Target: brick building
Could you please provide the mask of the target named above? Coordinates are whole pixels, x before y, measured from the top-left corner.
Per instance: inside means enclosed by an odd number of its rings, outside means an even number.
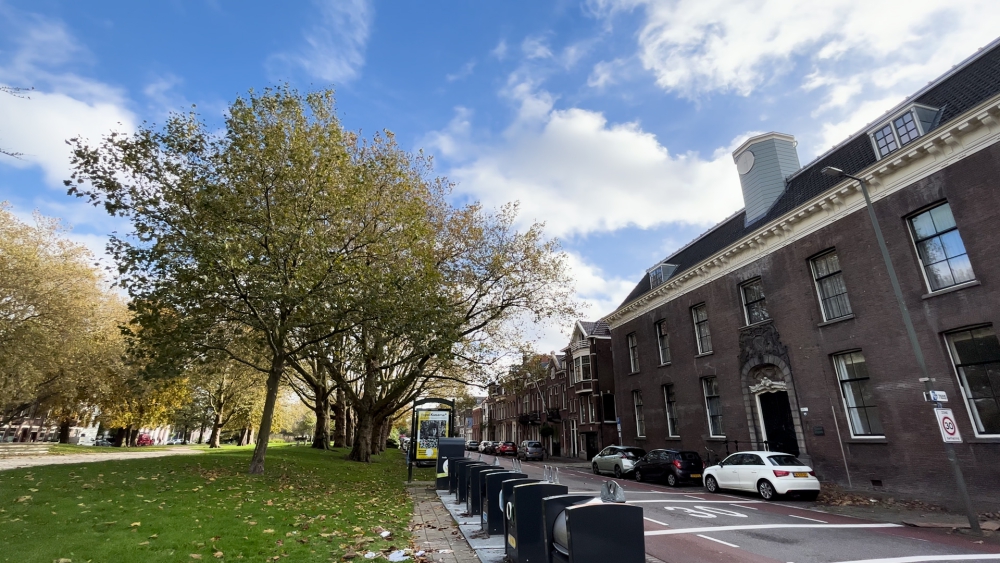
[[[1000,466],[1000,254],[993,252],[1000,197],[1000,44],[996,41],[885,113],[883,117],[801,168],[792,136],[772,133],[751,138],[733,153],[746,207],[648,270],[621,306],[607,317],[624,444],[651,448],[676,447],[721,455],[737,449],[764,448],[797,454],[813,465],[822,480],[948,502],[958,498],[931,404],[924,401],[923,387],[857,181],[821,175],[827,165],[865,179],[936,389],[946,391],[965,443],[955,445],[973,498],[996,505]]]

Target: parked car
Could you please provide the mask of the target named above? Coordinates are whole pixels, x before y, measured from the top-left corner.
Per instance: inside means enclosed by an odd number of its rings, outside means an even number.
[[[97,438],[93,445],[99,447],[110,447],[114,445],[111,441],[105,438]]]
[[[812,468],[804,464],[794,456],[785,453],[761,451],[749,451],[732,454],[717,464],[704,469],[704,486],[710,492],[716,492],[725,489],[756,491],[766,500],[775,500],[779,495],[796,494],[807,500],[816,500],[820,490],[820,484]]]
[[[142,434],[137,437],[136,444],[138,446],[151,446],[155,444],[152,438],[149,434]]]
[[[534,460],[543,460],[544,450],[541,442],[535,441],[522,441],[517,450],[517,458],[527,461]]]
[[[683,451],[664,449],[651,450],[634,464],[634,474],[636,481],[664,481],[671,487],[676,486],[681,483],[695,481],[700,483],[704,465],[698,453],[693,451]]]
[[[167,441],[165,445],[184,445],[184,440],[181,438],[174,438]]]
[[[617,478],[621,478],[629,475],[633,473],[635,463],[647,454],[643,448],[619,446],[609,446],[597,454],[592,460],[592,468],[595,474],[599,475],[606,472],[610,472]]]
[[[469,451],[478,451],[479,446],[479,442],[475,440],[470,440],[466,442],[466,450]]]
[[[491,441],[481,441],[479,447],[479,452],[485,454],[490,454],[494,453],[495,449],[495,443]]]
[[[499,443],[496,449],[496,455],[501,456],[509,455],[516,456],[517,452],[517,447],[516,443],[508,441]]]

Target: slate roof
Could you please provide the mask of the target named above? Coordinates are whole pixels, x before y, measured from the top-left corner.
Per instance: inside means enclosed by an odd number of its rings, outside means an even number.
[[[609,326],[604,321],[600,320],[593,322],[580,320],[582,321],[578,321],[585,333],[585,337],[596,336],[600,337],[603,336],[609,336],[611,335]]]
[[[774,220],[833,188],[841,179],[821,175],[820,170],[827,166],[833,166],[849,174],[856,174],[874,164],[878,160],[867,134],[870,125],[804,167],[787,179],[786,189],[765,215],[745,227],[745,210],[740,210],[663,261],[677,266],[671,276],[675,277]],[[988,46],[928,85],[883,116],[914,103],[941,109],[936,129],[984,101],[1000,93],[1000,40],[996,40]],[[650,291],[649,275],[644,275],[619,308]]]

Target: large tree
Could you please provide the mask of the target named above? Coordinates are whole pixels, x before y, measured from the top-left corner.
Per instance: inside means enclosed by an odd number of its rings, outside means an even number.
[[[344,132],[336,116],[332,91],[302,95],[285,87],[237,99],[230,107],[221,133],[191,115],[172,115],[162,129],[146,127],[131,135],[111,133],[96,147],[81,139],[72,139],[74,172],[67,184],[70,192],[103,206],[110,214],[128,219],[134,228],[130,233],[112,236],[109,248],[119,266],[119,283],[131,295],[133,311],[146,339],[163,343],[163,349],[181,341],[200,351],[217,350],[263,374],[267,389],[250,473],[262,473],[279,385],[291,359],[303,348],[331,337],[329,317],[350,304],[349,282],[363,265],[358,251],[389,236],[408,238],[405,222],[367,223],[368,214],[359,211],[378,205],[359,171],[365,163],[355,161],[357,138]],[[263,362],[231,345],[227,335],[234,327],[250,332],[264,346]],[[383,208],[388,212],[405,213],[405,202]]]

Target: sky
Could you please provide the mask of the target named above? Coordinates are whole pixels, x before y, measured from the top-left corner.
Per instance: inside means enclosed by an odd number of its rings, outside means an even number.
[[[0,199],[26,220],[35,212],[64,219],[72,229],[69,236],[103,256],[108,234],[129,227],[66,193],[61,181],[69,177],[68,138],[80,136],[95,141],[113,130],[126,132],[195,106],[206,121],[219,124],[229,103],[249,90],[287,83],[302,90],[334,88],[343,125],[366,135],[391,130],[404,148],[434,155],[436,172],[455,181],[455,202],[480,201],[492,209],[517,200],[521,227],[544,221],[547,236],[559,238],[587,318],[595,320],[613,311],[648,268],[744,206],[731,151],[751,135],[772,131],[795,135],[802,165],[828,150],[997,37],[1000,3],[993,0],[934,1],[762,0],[618,0],[466,2],[311,0],[278,3],[252,0],[75,1],[0,1],[0,85],[34,88],[25,98],[0,94],[0,148],[24,153],[20,160],[0,155]],[[558,350],[566,345],[569,327],[539,327],[539,350]]]

